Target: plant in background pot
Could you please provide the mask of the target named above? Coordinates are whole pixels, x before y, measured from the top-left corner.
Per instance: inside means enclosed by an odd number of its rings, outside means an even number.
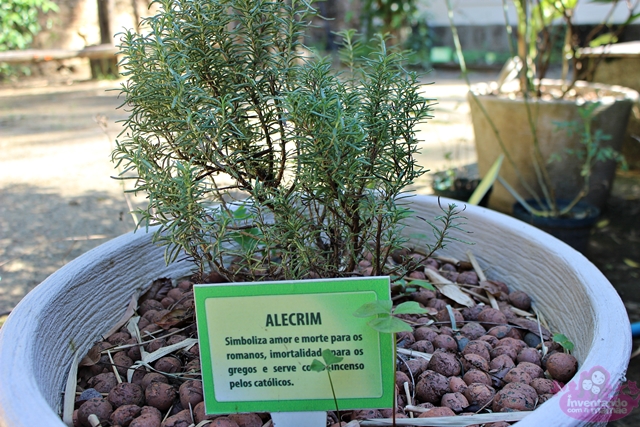
[[[513,2],[517,17],[517,46],[511,46],[515,58],[506,64],[498,82],[471,86],[468,97],[476,141],[479,172],[486,172],[499,154],[504,154],[506,160],[501,172],[501,182],[506,182],[507,186],[497,187],[492,194],[490,206],[504,212],[511,212],[516,201],[514,193],[521,195],[518,200],[534,199],[537,206],[522,205],[532,217],[551,218],[566,218],[572,215],[566,207],[576,207],[575,203],[568,202],[563,207],[563,200],[573,200],[576,196],[600,209],[605,205],[615,174],[617,156],[612,153],[619,151],[632,105],[638,97],[637,92],[626,88],[593,84],[575,80],[579,77],[576,54],[580,46],[573,20],[577,1],[534,1],[517,0]],[[597,103],[598,107],[586,107],[590,111],[588,128],[594,143],[585,143],[584,133],[558,131],[556,123],[577,123],[585,120],[581,112],[581,105]],[[550,66],[554,42],[563,41],[562,80],[549,80],[544,78]],[[551,162],[554,157],[567,152],[584,153],[587,147],[600,147],[600,154],[587,163],[584,156],[576,155],[564,158],[562,162]],[[448,1],[452,28],[463,72],[466,76],[466,70],[453,20],[453,9]],[[511,25],[507,22],[506,35],[512,34]],[[574,64],[572,77],[568,78],[570,64]],[[607,139],[597,138],[597,135],[608,135]],[[604,35],[600,41],[613,39]],[[585,176],[585,165],[590,173]]]

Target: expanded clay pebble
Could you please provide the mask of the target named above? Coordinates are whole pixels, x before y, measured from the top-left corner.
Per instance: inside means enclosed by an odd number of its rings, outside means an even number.
[[[429,354],[433,353],[435,349],[434,348],[433,344],[429,341],[425,340],[421,340],[414,342],[409,348],[412,350],[424,353],[428,353]]]
[[[169,383],[167,377],[159,373],[153,372],[148,372],[150,373],[146,373],[142,379],[140,384],[143,389],[146,390],[149,385],[153,382],[156,382]]]
[[[455,354],[438,349],[434,352],[428,364],[427,368],[440,374],[447,377],[456,376],[460,374],[461,370],[461,365]]]
[[[240,427],[236,422],[231,419],[227,417],[220,417],[215,419],[209,424],[207,424],[207,427]]]
[[[154,367],[158,371],[164,373],[176,373],[180,371],[182,367],[181,362],[176,357],[170,356],[166,356],[159,359],[155,362]]]
[[[171,384],[155,381],[149,384],[144,393],[147,404],[163,412],[167,410],[172,406],[177,395],[175,388]]]
[[[200,402],[193,408],[194,418],[195,423],[198,424],[205,420],[212,420],[218,417],[220,417],[220,415],[208,415],[205,413],[205,409],[204,402]]]
[[[169,417],[161,423],[161,427],[190,427],[193,423],[191,415],[189,410],[187,409],[181,411],[176,414]]]
[[[449,391],[448,383],[448,379],[443,375],[427,369],[421,376],[416,386],[416,396],[420,401],[432,403],[439,403],[442,396]]]
[[[550,355],[546,362],[546,368],[552,378],[561,382],[566,383],[576,374],[578,367],[578,363],[575,357],[569,354],[563,353],[555,353]]]
[[[474,405],[483,406],[492,400],[495,394],[494,388],[485,384],[479,383],[473,383],[468,385],[467,389],[465,390],[464,394],[470,404]]]
[[[88,386],[94,389],[100,393],[109,393],[118,383],[115,374],[112,372],[108,372],[99,374],[93,377],[88,380]]]
[[[113,411],[113,407],[105,398],[99,397],[101,398],[92,398],[83,403],[78,409],[78,422],[84,427],[92,427],[92,426],[88,419],[91,414],[95,414],[101,422],[108,421]]]
[[[447,393],[442,397],[441,402],[441,406],[446,407],[450,409],[455,413],[459,413],[469,406],[469,402],[463,394],[459,392],[453,393]]]
[[[140,406],[144,405],[145,398],[144,396],[144,392],[140,386],[136,384],[123,382],[115,386],[109,393],[107,400],[113,405],[114,409],[124,405],[136,405]]]
[[[526,311],[530,310],[532,301],[528,294],[520,290],[516,290],[509,294],[509,302],[515,307],[522,310]]]
[[[199,403],[203,401],[203,391],[202,382],[198,380],[188,380],[182,384],[179,388],[179,397],[183,408],[189,408],[189,404],[193,408]]]
[[[117,408],[110,416],[109,421],[114,425],[124,426],[128,426],[134,419],[140,415],[142,408],[137,405],[124,405]]]
[[[245,414],[231,414],[227,416],[230,420],[234,422],[240,427],[262,427],[263,423],[262,419],[258,414],[254,413],[247,413]]]
[[[520,362],[517,366],[518,369],[521,369],[528,373],[529,375],[532,379],[537,378],[542,378],[544,377],[544,373],[541,367],[533,363],[527,362]]]
[[[418,418],[431,418],[440,417],[455,416],[455,412],[450,408],[446,407],[436,407],[426,412],[421,414]]]

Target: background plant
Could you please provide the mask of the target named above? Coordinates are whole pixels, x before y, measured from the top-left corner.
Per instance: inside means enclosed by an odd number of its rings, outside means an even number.
[[[58,6],[53,2],[49,0],[12,0],[0,2],[0,51],[16,49],[26,49],[32,42],[34,37],[41,29],[39,18],[41,13],[58,12]]]
[[[592,131],[593,114],[600,107],[598,103],[588,102],[578,110],[582,120],[560,125],[569,133],[579,133],[583,147],[568,153],[584,160],[580,173],[583,180],[583,186],[566,207],[559,209],[553,185],[546,166],[561,154],[543,159],[533,113],[535,102],[541,98],[542,79],[545,77],[558,36],[563,37],[563,83],[560,94],[544,93],[548,96],[563,98],[570,94],[575,95],[572,90],[577,80],[592,72],[599,61],[594,61],[588,71],[584,69],[579,57],[579,50],[583,45],[596,46],[613,43],[626,27],[640,17],[636,12],[639,2],[627,2],[628,18],[616,27],[609,22],[618,0],[602,0],[601,3],[611,3],[611,8],[600,24],[589,33],[583,42],[579,38],[572,19],[579,0],[513,0],[517,14],[517,46],[510,46],[514,58],[504,68],[496,93],[501,91],[505,82],[512,78],[519,77],[519,93],[523,98],[533,140],[532,164],[542,191],[542,197],[534,191],[519,172],[494,122],[473,91],[469,92],[491,127],[506,159],[514,169],[520,183],[542,209],[535,209],[503,179],[497,178],[517,201],[531,214],[536,216],[557,217],[568,215],[570,210],[588,194],[590,177],[595,164],[600,161],[612,160],[623,162],[622,156],[610,147],[602,146],[601,142],[609,138],[600,131]],[[450,25],[461,70],[467,84],[471,88],[461,44],[454,21],[452,0],[446,0]],[[503,0],[506,33],[510,36],[514,32],[507,17],[508,1]],[[572,77],[568,79],[568,70],[573,69]]]
[[[11,0],[0,2],[0,51],[23,49],[28,48],[33,41],[35,35],[41,31],[40,16],[49,12],[58,12],[58,6],[53,2],[49,0]],[[10,74],[11,68],[5,64],[0,64],[0,75],[6,74]]]
[[[358,308],[353,314],[355,317],[362,318],[375,317],[366,323],[368,326],[380,333],[386,333],[393,334],[393,348],[394,378],[394,384],[396,384],[396,371],[395,366],[397,358],[397,333],[402,332],[412,332],[413,328],[410,324],[395,316],[406,314],[424,314],[428,312],[415,301],[408,301],[398,304],[394,309],[392,300],[377,300],[370,303],[367,303]],[[396,400],[397,391],[394,390],[392,419],[395,426],[397,398]],[[435,290],[429,283],[424,287],[430,287]]]
[[[518,59],[520,86],[524,96],[532,95],[536,97],[540,96],[540,80],[545,78],[558,44],[562,45],[562,80],[567,80],[567,84],[562,94],[562,98],[569,92],[577,80],[584,79],[594,72],[594,68],[599,61],[595,61],[586,67],[580,60],[579,49],[588,46],[593,47],[615,43],[626,27],[631,24],[640,17],[637,12],[638,2],[626,2],[628,16],[622,24],[614,25],[609,21],[615,9],[621,2],[617,0],[598,0],[599,3],[608,3],[612,6],[601,22],[582,38],[574,22],[574,15],[580,0],[513,0],[517,17],[516,29],[517,33],[517,47],[511,46],[512,55]],[[506,27],[508,34],[512,33],[511,24],[506,20]],[[507,0],[503,0],[503,6],[507,9]]]
[[[374,274],[381,274],[388,254],[403,242],[397,229],[410,212],[404,204],[404,188],[424,172],[414,159],[417,150],[416,125],[429,117],[429,101],[421,93],[417,76],[403,68],[404,54],[389,50],[383,37],[376,37],[376,50],[366,58],[359,58],[353,31],[343,32],[342,60],[349,71],[338,75],[326,59],[304,57],[303,36],[315,11],[304,1],[277,2],[262,0],[158,0],[160,12],[144,21],[152,31],[147,35],[125,32],[120,47],[126,58],[123,74],[129,78],[122,88],[130,115],[112,158],[126,170],[122,177],[135,179],[135,190],[147,193],[149,206],[140,211],[142,224],[161,225],[155,240],[167,246],[166,261],[177,259],[183,251],[204,270],[212,268],[233,279],[324,277],[351,274],[366,252],[372,254]],[[241,215],[234,215],[236,192],[250,196]],[[222,185],[221,177],[228,177],[230,184]]]
[[[415,25],[419,14],[418,15],[417,0],[363,0],[361,6],[363,14],[362,19],[367,36],[372,37],[375,33],[392,34],[400,38],[400,33],[403,28],[409,28]]]

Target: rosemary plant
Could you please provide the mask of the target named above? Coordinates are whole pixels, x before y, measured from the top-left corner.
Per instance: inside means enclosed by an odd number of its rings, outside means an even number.
[[[330,277],[351,274],[366,252],[373,254],[374,274],[381,274],[388,254],[403,242],[397,230],[408,213],[402,190],[424,172],[414,161],[417,151],[416,126],[429,117],[430,101],[422,95],[416,75],[403,69],[403,53],[388,50],[383,36],[376,39],[377,48],[368,58],[358,58],[354,32],[342,32],[344,73],[335,72],[328,60],[304,56],[303,36],[315,9],[305,0],[156,0],[161,12],[146,19],[149,34],[124,33],[120,47],[127,81],[121,88],[130,114],[112,157],[125,170],[121,179],[135,179],[135,192],[146,192],[149,206],[141,211],[141,225],[160,225],[154,239],[167,247],[167,263],[186,253],[204,271],[213,269],[231,279]],[[232,197],[237,192],[249,197],[244,202]]]

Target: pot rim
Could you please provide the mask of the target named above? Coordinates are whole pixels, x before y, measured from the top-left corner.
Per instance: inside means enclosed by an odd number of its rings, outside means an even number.
[[[597,93],[603,91],[614,93],[599,98],[599,102],[605,105],[612,104],[616,102],[626,102],[637,103],[640,99],[640,94],[635,90],[624,86],[590,82],[580,80],[575,82],[574,87],[583,90],[595,90]],[[475,96],[485,98],[491,98],[503,102],[523,103],[523,97],[512,98],[508,95],[515,94],[515,90],[510,90],[497,94],[495,92],[498,86],[497,82],[493,81],[491,82],[483,82],[472,84],[469,91],[469,97]],[[569,105],[580,104],[579,100],[563,99],[548,99],[530,98],[529,103],[552,104],[565,104]],[[547,87],[560,88],[568,82],[557,79],[542,79],[542,88]]]
[[[122,280],[134,280],[126,265],[138,268],[144,277],[131,283],[144,283],[143,288],[159,277],[182,277],[192,266],[182,263],[164,266],[163,249],[152,244],[151,234],[141,231],[121,236],[88,252],[64,266],[32,291],[14,310],[0,332],[0,426],[27,427],[35,425],[64,426],[57,413],[61,393],[73,356],[72,347],[82,354],[87,351],[95,339],[117,321],[124,311],[134,289],[122,285]],[[620,327],[629,321],[620,297],[599,270],[585,258],[567,245],[539,230],[506,215],[477,206],[467,206],[464,216],[468,225],[478,223],[473,232],[482,237],[474,247],[452,242],[446,252],[461,259],[468,250],[474,251],[480,262],[492,266],[492,275],[503,276],[517,288],[530,292],[535,302],[547,312],[558,313],[559,320],[547,314],[547,318],[572,339],[585,347],[574,352],[582,364],[576,376],[598,364],[610,372],[612,380],[619,382],[624,378],[631,348],[631,328]],[[521,426],[535,426],[550,422],[554,425],[584,425],[561,412],[560,397],[556,395],[520,422]],[[425,217],[439,213],[438,199],[432,196],[413,196],[411,208]],[[414,217],[407,220],[408,244],[416,244],[423,240],[424,221]],[[524,264],[515,269],[501,263],[494,266],[489,260],[511,259],[514,253],[520,253]],[[528,284],[528,276],[534,272],[547,279],[542,290],[539,282]],[[72,316],[81,321],[62,325],[52,314],[63,319]],[[97,279],[96,272],[105,270],[115,277]],[[55,360],[42,360],[45,351],[53,352]],[[104,305],[99,310],[90,304],[96,301]],[[460,203],[453,200],[441,198],[440,203]],[[458,237],[469,240],[469,234],[461,233]],[[59,313],[63,306],[72,310]],[[104,299],[106,295],[113,296],[114,301]],[[562,310],[572,314],[570,321]],[[491,248],[491,255],[482,251]],[[71,346],[70,339],[78,340]]]

